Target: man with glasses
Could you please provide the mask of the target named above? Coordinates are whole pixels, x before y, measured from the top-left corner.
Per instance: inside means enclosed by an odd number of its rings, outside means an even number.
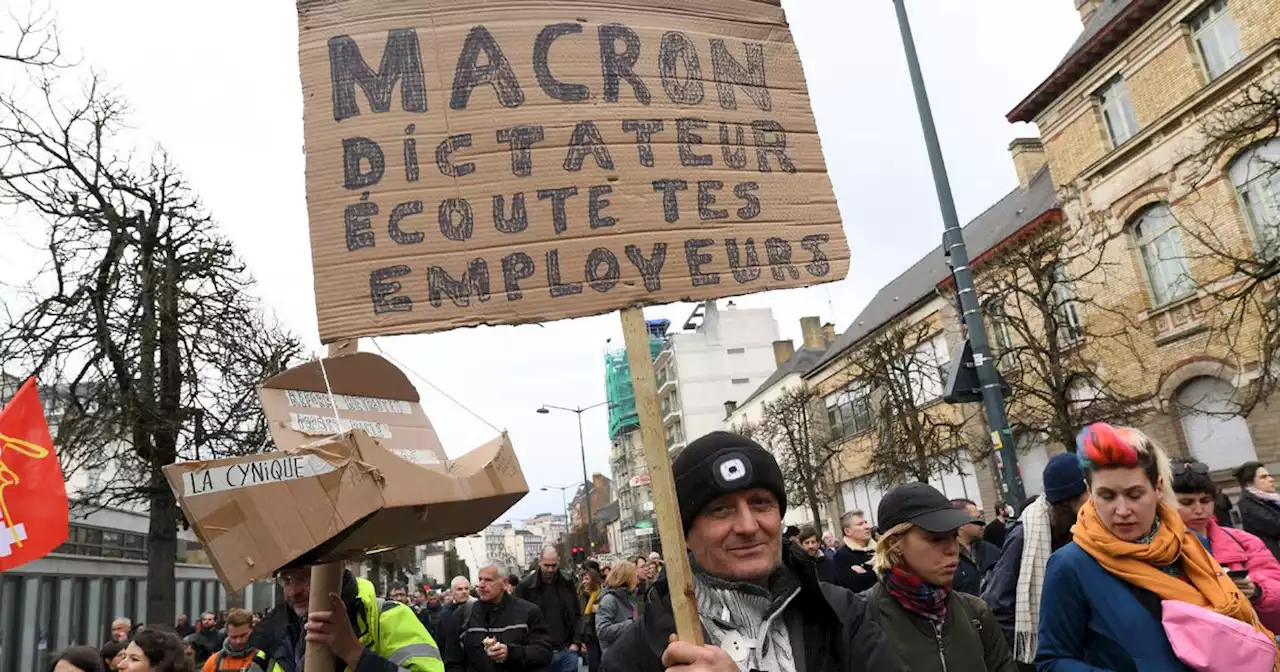
[[[434,639],[407,605],[377,597],[373,584],[344,570],[339,594],[330,593],[326,611],[310,612],[310,566],[281,570],[276,577],[285,599],[269,612],[250,637],[250,645],[258,649],[254,662],[266,672],[303,672],[307,640],[317,642],[327,647],[347,670],[362,672],[444,672],[444,666]]]

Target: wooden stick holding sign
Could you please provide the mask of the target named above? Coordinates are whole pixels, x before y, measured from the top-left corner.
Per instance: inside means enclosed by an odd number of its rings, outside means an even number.
[[[343,566],[340,561],[312,566],[310,579],[309,612],[330,611],[329,593],[340,594]],[[322,644],[307,641],[303,672],[334,672],[337,668],[337,661],[332,651]],[[358,349],[358,339],[350,339],[327,344],[326,357],[333,357],[353,352]]]
[[[650,351],[649,335],[642,308],[630,307],[620,311],[623,332],[639,421],[644,453],[650,479],[658,530],[666,556],[666,570],[677,634],[681,641],[701,645],[703,641],[679,507],[676,495],[671,462],[667,449],[656,388],[655,374]]]

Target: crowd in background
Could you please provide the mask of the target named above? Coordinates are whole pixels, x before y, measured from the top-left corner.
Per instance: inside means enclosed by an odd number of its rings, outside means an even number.
[[[476,583],[456,576],[445,591],[394,585],[385,599],[372,597],[372,583],[345,575],[344,586],[358,587],[371,619],[382,619],[381,632],[344,647],[338,636],[321,640],[344,652],[350,668],[426,672],[576,672],[584,662],[591,672],[649,672],[663,669],[815,671],[854,670],[970,671],[1183,670],[1249,672],[1279,669],[1275,633],[1280,626],[1280,498],[1268,469],[1253,461],[1233,472],[1240,489],[1237,530],[1232,507],[1204,463],[1167,456],[1159,445],[1137,430],[1098,423],[1083,429],[1073,452],[1053,456],[1043,471],[1044,491],[1011,512],[1001,506],[990,523],[973,500],[947,498],[926,483],[895,486],[879,502],[874,529],[863,511],[850,511],[840,519],[840,538],[808,526],[781,528],[787,502],[781,474],[770,453],[746,438],[717,431],[688,445],[673,466],[705,645],[678,642],[662,558],[655,554],[565,568],[554,546],[545,548],[526,576],[506,574],[499,562],[482,562]],[[234,609],[161,630],[116,620],[110,641],[99,650],[80,647],[56,656],[53,672],[223,672],[301,672],[301,657],[265,656],[258,638],[265,617]],[[306,614],[308,569],[299,567],[295,579],[282,575],[288,615],[308,633],[329,631],[338,611]],[[290,646],[300,651],[302,639],[294,633]]]

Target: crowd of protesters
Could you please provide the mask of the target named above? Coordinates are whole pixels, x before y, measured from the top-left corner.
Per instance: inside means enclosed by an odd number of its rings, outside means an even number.
[[[807,525],[783,530],[787,501],[781,469],[770,453],[747,437],[716,431],[688,444],[672,465],[704,644],[678,641],[667,574],[659,554],[566,567],[554,547],[545,547],[526,576],[510,575],[499,561],[481,562],[475,584],[459,575],[442,591],[393,585],[385,599],[374,596],[372,584],[347,572],[327,611],[309,612],[309,567],[279,573],[285,601],[266,615],[235,609],[159,630],[117,619],[111,641],[100,649],[76,647],[54,657],[53,672],[301,672],[306,642],[322,642],[351,672],[576,672],[582,664],[592,672],[912,671],[1063,672],[1098,670],[1248,672],[1280,669],[1275,634],[1280,622],[1280,495],[1266,467],[1250,461],[1233,472],[1242,492],[1237,507],[1242,530],[1233,527],[1230,504],[1205,463],[1167,456],[1159,445],[1137,430],[1098,423],[1082,429],[1074,451],[1052,457],[1042,473],[1043,491],[1014,511],[1000,506],[990,523],[971,499],[949,499],[926,483],[904,484],[887,491],[875,510],[878,530],[862,510],[841,516],[839,536]]]

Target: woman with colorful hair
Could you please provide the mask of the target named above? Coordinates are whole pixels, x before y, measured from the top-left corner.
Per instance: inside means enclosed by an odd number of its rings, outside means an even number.
[[[1053,554],[1046,568],[1042,596],[1036,662],[1040,671],[1113,670],[1161,671],[1190,669],[1173,651],[1162,620],[1162,601],[1179,601],[1234,619],[1274,643],[1274,636],[1263,626],[1248,599],[1181,520],[1172,503],[1170,463],[1161,447],[1136,429],[1098,423],[1085,427],[1077,438],[1077,452],[1091,491],[1072,530],[1073,541]],[[1275,648],[1271,645],[1266,663],[1275,664]]]
[[[1172,462],[1172,483],[1177,502],[1177,511],[1183,521],[1224,569],[1252,604],[1263,624],[1274,632],[1280,629],[1280,565],[1261,539],[1245,531],[1227,528],[1220,525],[1215,516],[1215,508],[1219,491],[1212,479],[1207,465],[1199,461],[1182,458]]]

